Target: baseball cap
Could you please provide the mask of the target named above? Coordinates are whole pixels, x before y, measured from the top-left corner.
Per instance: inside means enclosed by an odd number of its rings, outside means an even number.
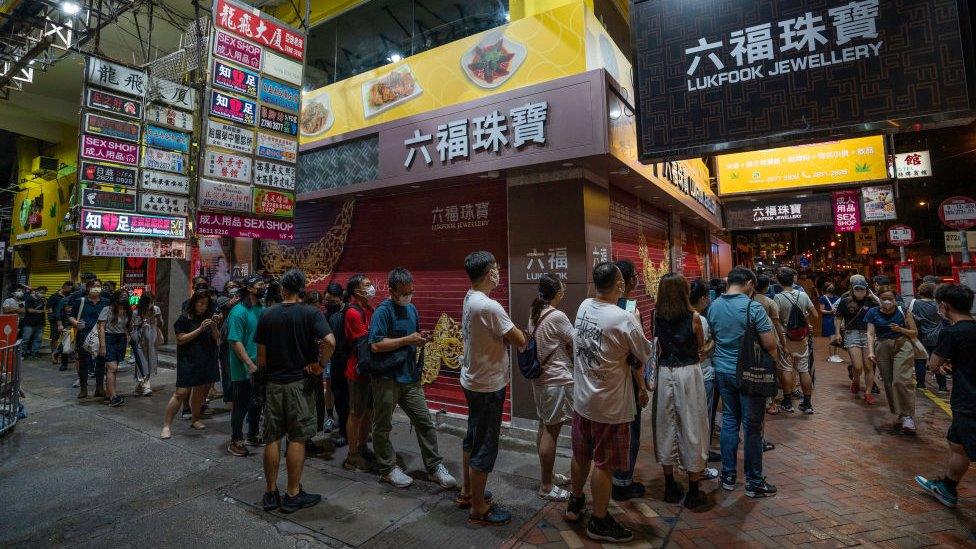
[[[246,277],[242,282],[242,287],[248,288],[253,286],[260,282],[264,282],[264,278],[260,275],[256,274],[253,274]]]

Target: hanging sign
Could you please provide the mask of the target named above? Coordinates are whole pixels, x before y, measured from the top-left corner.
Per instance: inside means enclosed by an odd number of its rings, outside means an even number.
[[[215,15],[217,26],[265,47],[273,49],[297,60],[301,61],[304,57],[305,37],[292,29],[276,22],[256,8],[224,0],[217,0]]]
[[[291,191],[294,191],[296,182],[296,168],[292,165],[281,164],[264,160],[255,159],[254,164],[254,176],[253,180],[254,184],[269,187]]]
[[[955,196],[947,199],[940,204],[939,209],[939,214],[940,218],[945,225],[951,228],[959,230],[963,230],[971,228],[976,225],[976,201],[969,197],[961,196]]]
[[[258,93],[258,84],[259,78],[256,73],[249,71],[215,60],[213,68],[213,83],[215,86],[251,97],[256,97]]]
[[[133,187],[136,185],[137,169],[105,165],[92,162],[81,162],[81,168],[78,172],[79,179],[84,182],[88,182],[106,185]]]
[[[148,236],[152,237],[184,239],[186,235],[186,218],[180,217],[156,216],[137,214],[128,214],[82,209],[80,217],[81,221],[81,232],[88,233],[114,234],[132,236]]]
[[[962,250],[960,234],[960,231],[945,231],[944,234],[945,252],[949,252],[960,253]],[[976,231],[966,231],[968,252],[976,252]]]
[[[156,93],[155,100],[169,106],[192,111],[196,109],[196,90],[190,87],[167,80],[154,78],[153,81],[153,89]]]
[[[86,113],[84,116],[84,131],[90,134],[136,142],[139,140],[140,126],[138,123],[125,120],[116,119],[94,113]]]
[[[254,126],[256,115],[256,105],[254,102],[242,99],[222,93],[213,89],[211,95],[210,110],[210,114],[229,120],[251,126]]]
[[[81,156],[88,159],[105,161],[134,166],[139,164],[139,146],[135,144],[106,138],[83,134],[81,138]]]
[[[792,197],[772,198],[755,201],[733,201],[723,205],[725,226],[729,230],[744,230],[829,225],[831,221],[831,212],[832,204],[829,196],[825,194],[812,194],[802,197]]]
[[[300,86],[302,82],[303,69],[302,64],[272,53],[265,50],[263,59],[262,72],[266,75]]]
[[[260,109],[259,127],[291,136],[297,136],[298,130],[298,115],[289,113],[262,105],[261,104]]]
[[[85,107],[97,109],[120,115],[139,119],[142,115],[143,106],[141,101],[130,97],[126,97],[105,91],[87,87],[85,95]]]
[[[294,193],[284,191],[272,190],[260,188],[253,188],[253,214],[262,215],[284,217],[294,217],[295,199]]]
[[[86,256],[103,257],[161,258],[167,258],[186,259],[186,243],[178,241],[143,238],[110,237],[96,236],[85,236],[82,240],[82,254]]]
[[[172,173],[150,170],[142,170],[140,185],[139,188],[144,191],[159,191],[182,195],[189,195],[189,177]]]
[[[873,226],[862,226],[859,232],[855,233],[855,247],[858,255],[873,255],[877,253],[877,239],[876,228]]]
[[[910,226],[902,224],[890,226],[887,232],[889,243],[895,246],[907,246],[913,243],[915,239],[914,231]]]
[[[281,160],[294,163],[297,159],[297,140],[285,138],[264,133],[258,132],[257,137],[257,150],[256,152],[258,156],[275,160]]]
[[[262,63],[262,50],[260,47],[220,31],[217,30],[214,45],[214,54],[219,57],[241,64],[256,70],[260,70]]]
[[[192,133],[194,126],[194,115],[188,112],[170,107],[155,105],[149,105],[146,110],[145,122],[149,124],[161,125],[175,129]]]
[[[253,153],[255,134],[253,130],[234,125],[212,120],[207,123],[207,130],[206,145],[224,148],[236,152],[245,153],[249,154]]]
[[[301,102],[301,92],[299,88],[286,85],[267,78],[261,80],[259,99],[261,102],[294,112],[298,112]]]
[[[186,174],[187,162],[187,156],[179,152],[167,151],[148,147],[144,147],[142,167],[156,170],[160,170],[182,174]]]
[[[146,93],[146,72],[108,61],[95,57],[86,57],[86,83],[142,98]]]
[[[107,191],[91,188],[84,188],[82,191],[82,204],[83,208],[104,209],[133,212],[136,212],[136,196],[135,192],[117,192]]]
[[[290,220],[267,218],[260,218],[238,215],[198,213],[196,231],[201,235],[252,238],[271,240],[294,240],[294,222]]]
[[[833,215],[834,227],[836,232],[857,232],[860,228],[859,197],[858,191],[841,191],[832,193]]]
[[[864,187],[861,190],[861,197],[863,208],[863,221],[868,222],[886,220],[893,220],[897,217],[895,204],[894,189],[892,185],[883,185]]]
[[[907,179],[912,178],[927,177],[932,175],[932,171],[929,150],[905,153],[901,153],[893,155],[897,179]]]
[[[144,132],[144,144],[164,149],[179,151],[185,153],[189,153],[191,135],[189,134],[151,125],[147,125]]]
[[[199,208],[210,210],[220,210],[246,212],[252,212],[252,195],[250,186],[205,179],[201,179],[198,188],[198,198],[197,203]]]
[[[144,213],[185,216],[189,214],[189,199],[186,197],[174,196],[165,194],[146,192],[142,192],[139,196],[139,211]]]
[[[202,174],[207,177],[214,177],[233,180],[244,183],[250,183],[251,179],[251,167],[252,159],[249,157],[232,154],[214,150],[206,150],[202,171]]]

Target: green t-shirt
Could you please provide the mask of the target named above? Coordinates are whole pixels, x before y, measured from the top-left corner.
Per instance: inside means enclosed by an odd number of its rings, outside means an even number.
[[[243,344],[248,355],[253,362],[257,362],[257,345],[255,341],[255,336],[259,320],[264,308],[258,305],[248,308],[242,303],[238,303],[231,311],[227,319],[228,327],[228,346],[234,342],[239,342]],[[232,346],[229,350],[229,368],[232,381],[244,381],[249,379],[249,374],[247,366],[237,355]]]

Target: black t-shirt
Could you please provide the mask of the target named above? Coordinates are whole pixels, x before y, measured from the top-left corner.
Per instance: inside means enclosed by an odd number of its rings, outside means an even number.
[[[31,326],[33,327],[44,326],[45,322],[45,313],[31,313],[29,312],[24,314],[23,323],[24,326]],[[29,295],[25,299],[25,309],[41,310],[45,309],[46,300]]]
[[[303,380],[306,375],[303,369],[310,364],[317,363],[319,359],[319,341],[332,333],[329,325],[321,311],[311,305],[295,303],[281,303],[266,309],[259,320],[255,340],[256,344],[265,346],[266,374],[268,382],[282,384]]]
[[[217,362],[217,345],[212,336],[210,330],[205,330],[192,340],[184,344],[177,346],[177,365],[191,368],[206,367]],[[203,317],[199,319],[191,318],[183,313],[174,324],[174,333],[179,334],[187,334],[196,330],[207,317]]]
[[[976,416],[976,321],[967,320],[957,322],[953,325],[943,328],[940,333],[939,342],[934,351],[939,356],[952,362],[953,387],[950,400],[951,408],[954,414],[961,414],[969,416]]]
[[[847,330],[856,330],[867,331],[867,325],[865,318],[869,309],[879,305],[877,301],[868,296],[860,303],[856,301],[849,295],[845,295],[838,304],[837,311],[837,315],[844,320],[844,328]]]

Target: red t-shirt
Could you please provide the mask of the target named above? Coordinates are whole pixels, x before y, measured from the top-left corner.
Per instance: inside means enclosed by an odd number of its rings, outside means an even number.
[[[358,307],[349,307],[346,311],[344,321],[344,327],[346,340],[350,345],[354,345],[357,339],[368,335],[369,327],[373,312],[373,307],[367,305],[361,313]],[[354,381],[358,379],[357,369],[356,368],[358,359],[356,347],[354,346],[351,350],[345,369],[346,378],[350,381]]]

